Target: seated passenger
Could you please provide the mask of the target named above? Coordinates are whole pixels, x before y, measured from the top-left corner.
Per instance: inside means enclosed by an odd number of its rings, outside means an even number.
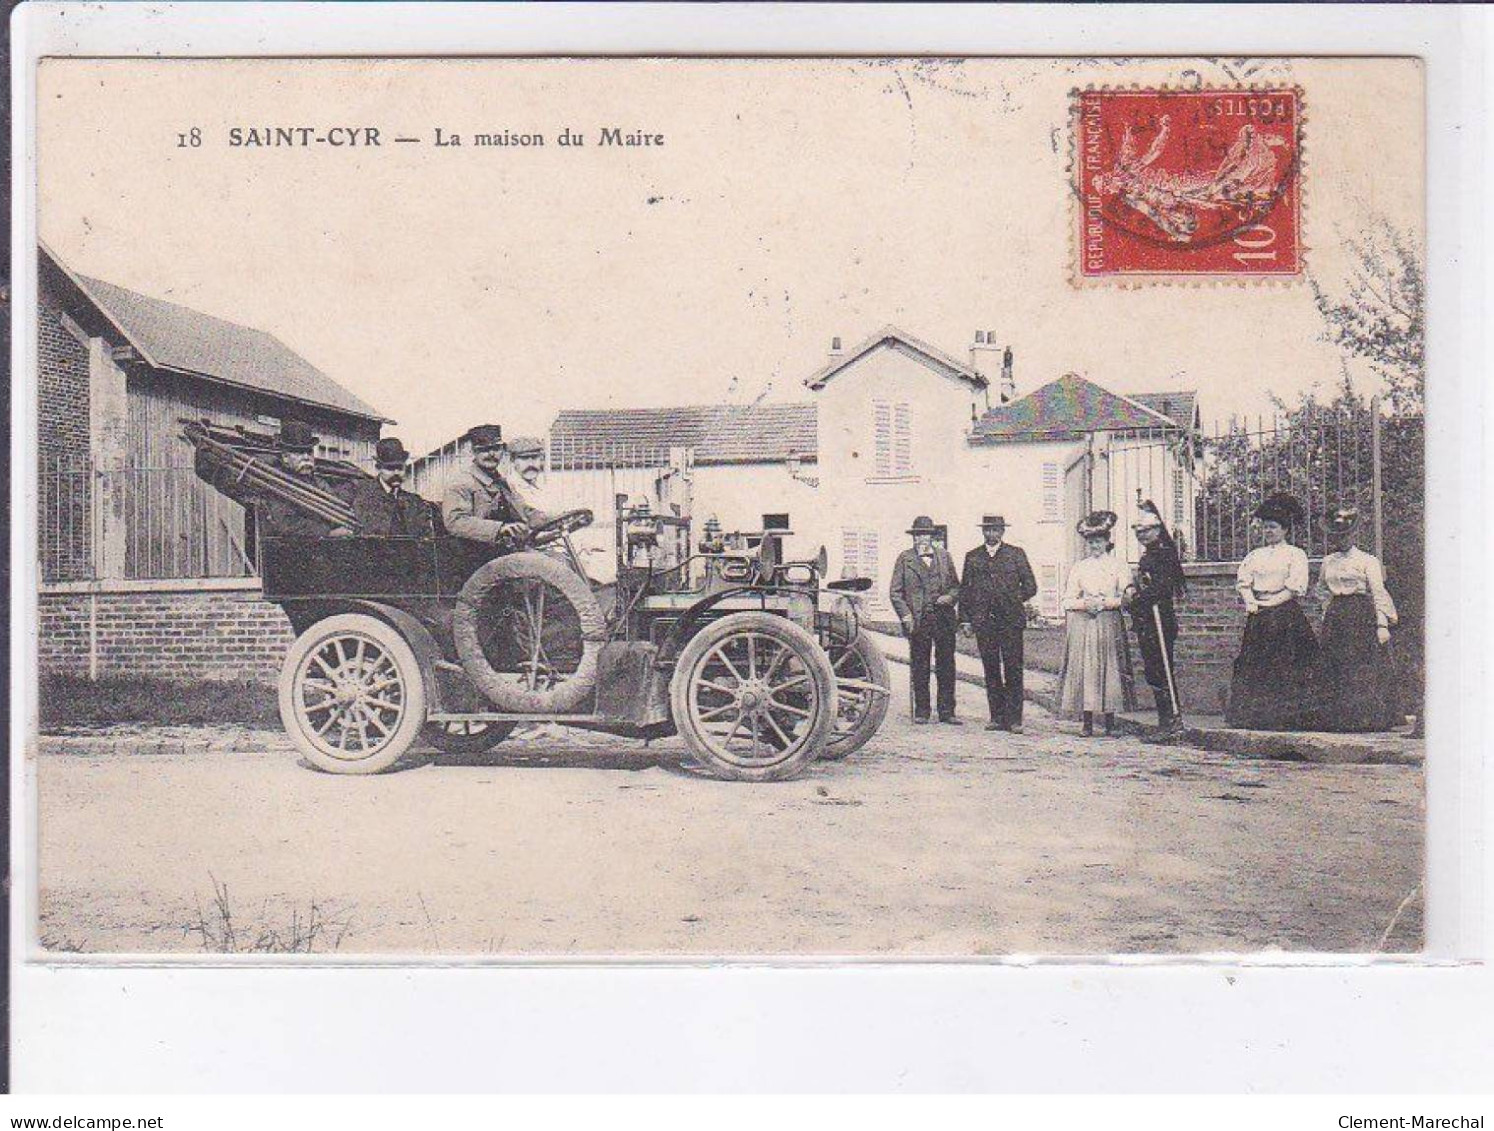
[[[432,504],[403,487],[410,454],[399,439],[390,437],[378,440],[375,452],[376,477],[357,480],[352,487],[348,498],[363,535],[386,537],[423,537],[431,535],[433,530]]]
[[[263,534],[273,537],[320,538],[332,535],[344,536],[352,532],[348,528],[338,526],[265,489],[249,486],[230,470],[211,461],[203,450],[199,449],[195,461],[195,469],[198,476],[257,515],[264,526]],[[307,424],[298,420],[285,419],[276,441],[275,464],[279,470],[299,480],[340,497],[340,493],[329,484],[316,476],[314,452],[319,440]]]

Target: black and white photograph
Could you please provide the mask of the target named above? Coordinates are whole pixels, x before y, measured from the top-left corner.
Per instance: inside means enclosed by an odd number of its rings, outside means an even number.
[[[513,959],[995,959],[1013,955],[1420,954],[1426,941],[1426,450],[1425,72],[1417,58],[903,58],[42,59],[37,72],[37,230],[31,414],[34,491],[37,716],[25,768],[36,821],[33,956],[46,960],[394,956]]]

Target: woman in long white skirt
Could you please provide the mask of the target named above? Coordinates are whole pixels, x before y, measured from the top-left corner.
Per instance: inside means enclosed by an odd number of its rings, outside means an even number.
[[[1084,735],[1093,735],[1094,714],[1103,714],[1106,735],[1115,733],[1115,713],[1133,708],[1134,702],[1121,611],[1131,579],[1127,565],[1114,557],[1111,533],[1118,517],[1109,511],[1096,511],[1079,522],[1076,528],[1085,541],[1085,554],[1068,572],[1062,606],[1066,613],[1064,657],[1060,679],[1059,709],[1065,716],[1082,718]]]

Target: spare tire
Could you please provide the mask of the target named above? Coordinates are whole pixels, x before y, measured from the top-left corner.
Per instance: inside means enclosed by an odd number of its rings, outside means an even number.
[[[507,711],[548,714],[576,711],[594,690],[599,651],[606,634],[605,622],[587,581],[561,560],[543,553],[523,551],[494,559],[478,569],[463,586],[453,612],[453,638],[465,672],[479,690],[497,706]]]

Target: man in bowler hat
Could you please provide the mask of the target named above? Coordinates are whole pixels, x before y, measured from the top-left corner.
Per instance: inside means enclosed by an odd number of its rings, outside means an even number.
[[[431,504],[403,487],[410,456],[400,439],[390,437],[378,440],[375,451],[376,476],[371,479],[358,479],[352,488],[349,499],[364,535],[417,537],[429,535],[432,530]]]
[[[213,463],[202,450],[198,450],[195,463],[196,474],[223,494],[242,504],[254,521],[262,523],[262,533],[269,537],[313,539],[351,533],[268,491],[248,487],[229,469]],[[315,449],[321,440],[306,423],[295,419],[284,419],[275,443],[275,464],[279,470],[299,480],[334,494],[341,494],[316,476]]]
[[[938,529],[929,516],[918,516],[908,531],[914,538],[913,548],[901,552],[894,565],[890,590],[890,600],[900,619],[910,647],[910,668],[914,702],[913,723],[930,722],[930,653],[933,653],[939,722],[957,726],[955,687],[955,641],[960,583],[952,556],[935,540]]]
[[[985,729],[1021,733],[1023,709],[1023,641],[1027,618],[1025,603],[1036,595],[1038,586],[1024,550],[1005,542],[1006,523],[1003,516],[988,514],[980,522],[984,544],[969,551],[965,559],[959,602],[964,629],[974,632],[983,665],[990,720]]]

